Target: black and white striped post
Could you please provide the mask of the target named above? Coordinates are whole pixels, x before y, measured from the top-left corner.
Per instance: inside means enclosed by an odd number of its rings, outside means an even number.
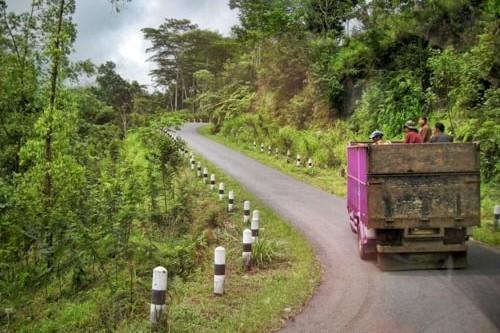
[[[299,167],[301,166],[301,158],[299,154],[298,153],[296,160],[296,166]]]
[[[263,153],[264,151],[264,145],[265,144],[261,143],[260,148],[260,152]]]
[[[252,233],[250,229],[244,229],[243,233],[242,252],[242,257],[243,265],[247,267],[249,266],[251,257],[252,247]]]
[[[313,165],[312,159],[310,158],[309,157],[307,164],[308,164],[308,168],[311,169]]]
[[[201,177],[202,173],[202,167],[201,162],[198,162],[197,167],[197,177]]]
[[[244,212],[244,223],[248,223],[250,219],[250,201],[244,201],[244,206],[243,204]]]
[[[195,162],[194,157],[191,157],[190,161],[191,169],[192,170],[196,169],[195,168]]]
[[[219,201],[222,201],[224,196],[224,183],[220,182],[219,185]]]
[[[233,211],[234,203],[234,191],[229,191],[228,196],[228,212],[232,212]]]
[[[270,144],[268,147],[268,155],[271,155],[272,150],[272,146]]]
[[[256,150],[256,141],[253,141],[253,149]]]
[[[205,185],[208,181],[208,170],[207,168],[203,168],[203,178]]]
[[[168,274],[167,269],[161,266],[159,266],[153,269],[152,288],[151,300],[150,309],[150,322],[153,327],[157,327],[162,324],[163,318],[166,313],[166,300],[167,278]]]
[[[290,163],[291,153],[289,149],[287,151],[287,163]]]
[[[253,242],[257,242],[258,241],[259,231],[259,225],[260,213],[258,210],[254,210],[252,215],[251,228],[252,235],[253,239]]]
[[[493,213],[494,217],[494,221],[493,224],[496,229],[500,223],[500,205],[496,205],[495,204]]]
[[[214,294],[218,295],[222,295],[224,292],[224,287],[226,268],[226,252],[224,247],[219,246],[215,249],[214,254]]]
[[[211,174],[210,179],[210,190],[212,190],[212,192],[215,188],[215,174]]]

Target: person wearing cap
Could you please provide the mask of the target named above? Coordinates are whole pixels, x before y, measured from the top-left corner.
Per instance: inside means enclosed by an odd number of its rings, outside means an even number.
[[[453,142],[453,136],[444,133],[445,129],[445,125],[441,122],[437,122],[435,125],[434,129],[434,133],[430,140],[431,143],[440,142]]]
[[[422,137],[420,135],[416,126],[415,122],[411,120],[408,120],[404,125],[405,135],[404,139],[404,143],[411,143],[409,144],[418,143],[423,143]]]
[[[371,133],[370,138],[374,144],[391,144],[391,142],[389,141],[384,140],[383,137],[384,133],[379,130],[376,130]]]

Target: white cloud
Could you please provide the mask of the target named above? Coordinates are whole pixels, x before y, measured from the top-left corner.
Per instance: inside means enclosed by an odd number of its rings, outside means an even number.
[[[143,39],[142,28],[149,27],[157,28],[166,18],[188,19],[203,29],[208,29],[216,31],[225,35],[229,35],[231,26],[237,24],[237,12],[229,10],[228,0],[135,0],[125,4],[119,13],[115,13],[111,4],[106,0],[76,0],[77,5],[74,20],[77,25],[78,34],[75,46],[76,53],[71,57],[75,60],[82,60],[89,59],[98,64],[111,60],[117,64],[117,72],[128,80],[135,80],[142,84],[150,85],[151,81],[148,75],[149,71],[153,69],[154,64],[146,61],[149,55],[145,51],[149,44]],[[8,8],[18,11],[27,10],[32,0],[7,0]]]

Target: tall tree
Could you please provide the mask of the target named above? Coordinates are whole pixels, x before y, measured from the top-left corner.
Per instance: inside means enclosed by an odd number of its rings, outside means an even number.
[[[173,101],[172,105],[174,110],[185,107],[187,99],[193,102],[196,93],[194,73],[200,70],[207,70],[215,75],[223,71],[224,63],[234,55],[237,50],[234,40],[226,38],[215,32],[199,29],[188,20],[167,19],[158,29],[146,28],[142,30],[146,38],[152,42],[152,47],[146,51],[153,53],[150,59],[158,65],[151,73],[158,85],[169,91]]]
[[[99,98],[103,102],[112,107],[119,116],[123,134],[126,135],[129,115],[131,113],[133,105],[134,89],[136,93],[140,88],[136,83],[135,88],[118,74],[115,70],[117,65],[111,61],[109,61],[99,66],[96,81],[99,86],[92,90]]]
[[[188,46],[186,38],[184,36],[186,32],[196,29],[197,25],[193,24],[188,20],[166,19],[164,23],[160,25],[158,29],[148,28],[142,29],[146,39],[152,41],[152,47],[147,50],[149,52],[154,52],[153,56],[149,59],[157,63],[158,67],[151,72],[157,83],[157,84],[170,90],[173,86],[174,104],[174,110],[177,110],[179,106],[179,101],[182,93],[186,91],[184,72],[183,56]]]

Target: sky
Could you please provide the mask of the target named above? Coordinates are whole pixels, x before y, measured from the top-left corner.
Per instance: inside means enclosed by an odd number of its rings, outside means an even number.
[[[146,53],[149,43],[144,40],[141,29],[147,27],[156,28],[167,18],[187,19],[196,24],[202,29],[217,31],[222,34],[228,36],[232,26],[238,24],[237,12],[228,8],[228,0],[134,0],[123,5],[118,14],[108,0],[76,0],[76,11],[73,19],[77,25],[78,36],[74,46],[76,52],[71,56],[74,61],[90,59],[94,64],[101,64],[109,60],[115,62],[117,66],[116,71],[124,78],[130,81],[135,80],[151,88],[152,81],[148,75],[150,70],[154,68],[154,63],[146,61],[150,55]],[[8,10],[18,12],[27,10],[32,0],[7,0]]]

